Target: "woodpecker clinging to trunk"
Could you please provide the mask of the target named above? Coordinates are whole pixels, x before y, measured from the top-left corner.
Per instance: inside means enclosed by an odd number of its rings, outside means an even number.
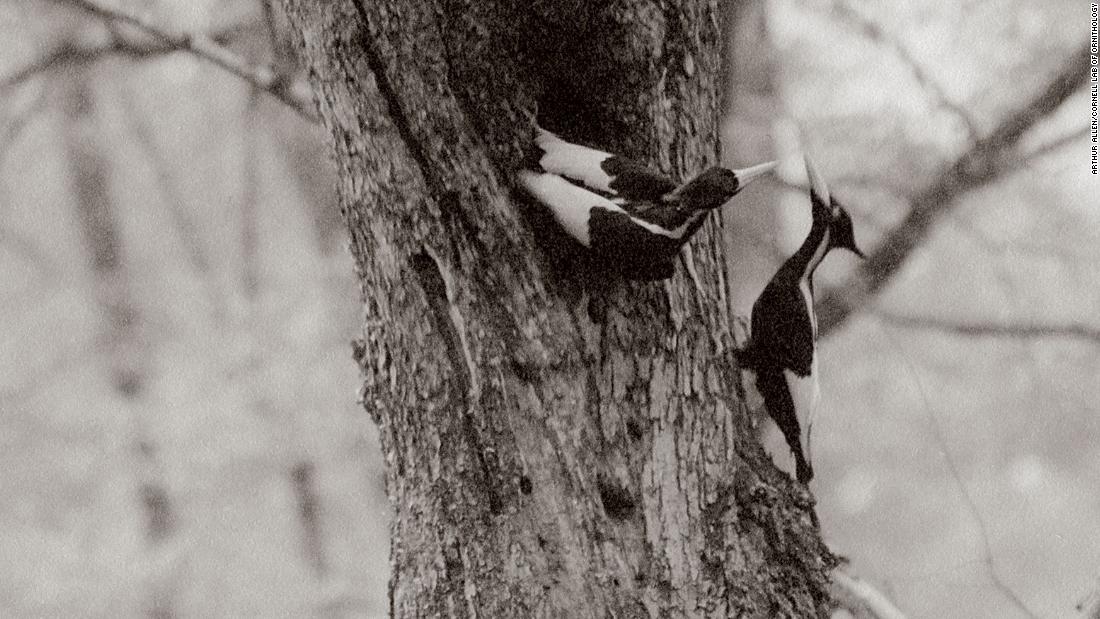
[[[516,175],[525,191],[547,207],[564,230],[602,262],[631,279],[662,280],[672,275],[674,261],[680,249],[701,225],[708,213],[727,202],[750,182],[775,167],[774,161],[737,171],[714,166],[680,186],[666,176],[622,157],[565,141],[554,134],[539,128],[534,144],[535,149],[525,168]]]
[[[785,261],[753,305],[751,319],[751,337],[748,345],[737,354],[742,366],[755,372],[757,389],[763,398],[766,409],[781,431],[795,458],[797,479],[804,484],[813,478],[813,470],[808,456],[811,424],[818,393],[818,379],[816,350],[817,330],[812,278],[814,271],[829,251],[840,247],[863,257],[855,242],[851,218],[842,206],[832,198],[825,183],[807,156],[806,167],[811,186],[812,224],[809,234],[795,254]]]

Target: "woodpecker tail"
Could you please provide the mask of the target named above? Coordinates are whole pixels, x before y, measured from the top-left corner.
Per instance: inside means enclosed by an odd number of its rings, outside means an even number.
[[[801,428],[788,382],[782,370],[777,368],[757,368],[756,384],[769,414],[781,431],[795,460],[797,480],[802,483],[808,483],[814,476],[813,470],[801,443]]]

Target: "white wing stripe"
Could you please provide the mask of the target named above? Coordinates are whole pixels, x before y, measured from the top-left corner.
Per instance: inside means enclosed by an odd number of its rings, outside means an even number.
[[[606,152],[567,142],[552,133],[541,129],[534,142],[546,153],[539,159],[539,164],[545,171],[581,181],[590,188],[613,194],[617,193],[609,185],[613,179],[602,169],[601,164],[613,155]]]
[[[528,193],[550,208],[553,215],[560,225],[579,242],[586,247],[590,247],[590,238],[588,225],[591,209],[598,207],[609,211],[624,213],[637,225],[652,233],[674,239],[680,239],[688,227],[696,220],[693,216],[675,229],[670,230],[634,217],[609,199],[577,186],[558,175],[521,170],[517,175],[520,182]]]
[[[820,392],[818,382],[816,354],[811,365],[811,374],[806,377],[799,377],[789,370],[784,370],[784,374],[800,426],[801,444],[808,461],[812,462],[810,438]]]

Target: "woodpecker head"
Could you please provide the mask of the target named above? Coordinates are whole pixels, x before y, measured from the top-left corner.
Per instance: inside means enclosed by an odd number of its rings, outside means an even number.
[[[814,221],[825,223],[829,230],[829,248],[840,248],[849,250],[861,258],[865,258],[863,252],[857,247],[854,237],[852,220],[848,213],[839,202],[832,198],[825,182],[816,169],[807,154],[805,158],[805,164],[811,187],[810,192],[813,210]]]
[[[775,168],[777,162],[770,162],[742,169],[733,169],[717,166],[705,171],[667,195],[666,199],[677,201],[695,210],[709,210],[722,206],[737,194],[750,182]]]

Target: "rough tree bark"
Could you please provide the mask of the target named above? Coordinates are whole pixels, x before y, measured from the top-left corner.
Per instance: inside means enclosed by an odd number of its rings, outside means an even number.
[[[510,177],[538,120],[570,138],[609,147],[682,177],[716,161],[720,39],[717,0],[584,2],[480,0],[284,0],[299,50],[308,65],[340,174],[340,195],[362,288],[364,333],[355,353],[365,377],[363,403],[381,429],[388,491],[393,502],[391,606],[392,616],[576,617],[815,616],[828,608],[827,573],[833,562],[813,523],[811,497],[774,468],[757,443],[740,396],[740,377],[727,355],[733,343],[721,243],[714,217],[692,244],[700,289],[682,272],[665,284],[583,282],[584,262],[568,251],[545,216],[511,189]]]

